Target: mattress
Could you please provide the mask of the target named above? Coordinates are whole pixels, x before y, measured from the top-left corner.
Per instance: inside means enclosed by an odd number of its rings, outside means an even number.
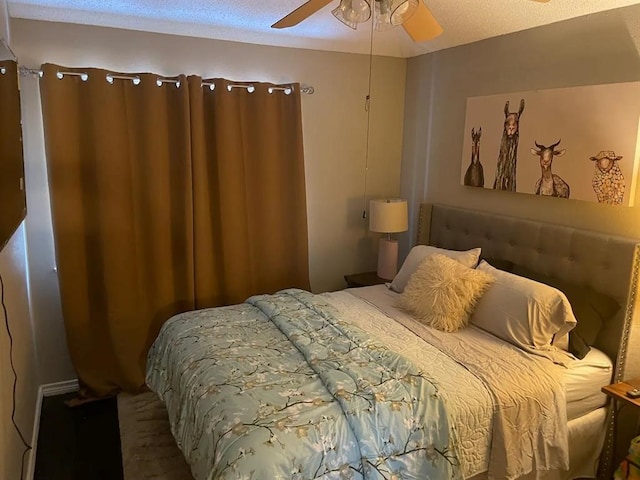
[[[605,405],[607,396],[601,392],[601,386],[611,384],[613,372],[613,365],[608,356],[596,348],[592,347],[590,352],[586,355],[584,359],[573,362],[563,371],[567,404],[567,419],[571,420],[581,417]]]

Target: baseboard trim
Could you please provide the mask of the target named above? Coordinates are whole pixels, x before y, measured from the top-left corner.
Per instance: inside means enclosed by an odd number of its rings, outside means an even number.
[[[32,447],[29,453],[26,474],[26,480],[33,480],[35,473],[35,468],[40,422],[43,398],[77,391],[79,388],[78,379],[42,385],[38,386],[37,399],[34,418],[34,423],[31,444]]]
[[[66,381],[56,383],[46,384],[41,386],[43,397],[46,397],[64,394],[74,392],[79,390],[79,384],[77,379]]]

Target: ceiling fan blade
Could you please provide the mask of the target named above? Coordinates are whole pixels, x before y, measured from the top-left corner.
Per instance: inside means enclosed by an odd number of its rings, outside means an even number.
[[[407,20],[402,25],[411,38],[416,42],[422,42],[433,39],[438,36],[443,32],[442,28],[426,6],[423,0],[419,0],[417,9],[413,15]]]
[[[296,25],[315,13],[322,8],[329,4],[332,0],[309,0],[293,11],[272,25],[271,28],[288,28]]]

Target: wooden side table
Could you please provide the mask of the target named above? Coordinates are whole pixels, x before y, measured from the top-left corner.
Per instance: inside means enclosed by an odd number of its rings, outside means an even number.
[[[618,459],[616,460],[618,440],[618,416],[621,409],[625,407],[640,410],[640,398],[633,399],[627,396],[626,392],[640,386],[640,377],[628,380],[601,387],[601,391],[613,400],[613,414],[614,416],[612,446],[609,461],[613,461],[612,471],[618,468],[616,464]],[[640,432],[636,432],[637,436]]]
[[[626,397],[626,392],[640,386],[640,378],[638,378],[609,385],[602,387],[601,391],[610,397],[617,401],[622,401],[635,407],[640,409],[640,398],[633,399],[627,396]],[[625,403],[621,403],[620,406],[625,405]]]
[[[347,288],[354,288],[374,285],[387,283],[388,281],[377,276],[377,272],[362,272],[364,273],[359,273],[347,275],[343,276],[347,284]]]

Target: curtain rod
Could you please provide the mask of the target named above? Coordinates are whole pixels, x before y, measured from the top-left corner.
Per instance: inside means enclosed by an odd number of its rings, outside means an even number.
[[[113,84],[115,79],[124,80],[131,80],[136,86],[141,82],[141,78],[137,75],[127,75],[111,73],[107,73],[105,77],[108,83]],[[88,72],[57,71],[56,75],[60,80],[66,76],[76,76],[80,77],[82,81],[87,81],[89,77]],[[31,75],[42,77],[44,72],[39,69],[32,69],[27,67],[19,66],[19,73],[24,76]],[[156,80],[156,85],[161,86],[166,83],[171,84],[175,84],[178,89],[181,83],[178,79],[158,76]],[[227,90],[230,91],[234,88],[245,88],[251,93],[256,90],[252,83],[232,83],[227,86]],[[275,85],[268,88],[269,93],[273,93],[273,91],[283,91],[286,95],[290,94],[292,90],[290,84],[283,84],[281,85]],[[308,94],[314,94],[315,90],[313,86],[301,85],[300,89],[301,93]],[[212,91],[216,87],[213,82],[202,81],[201,86],[208,86]]]

